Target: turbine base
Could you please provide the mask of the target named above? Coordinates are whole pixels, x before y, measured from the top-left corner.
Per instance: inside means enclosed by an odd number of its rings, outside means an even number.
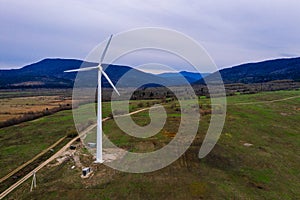
[[[104,163],[104,160],[95,160],[94,163],[96,164],[100,164]]]

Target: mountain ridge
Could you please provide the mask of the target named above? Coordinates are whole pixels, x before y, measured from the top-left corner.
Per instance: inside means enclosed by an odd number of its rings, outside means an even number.
[[[45,88],[72,88],[77,74],[78,73],[64,73],[65,70],[75,69],[82,67],[88,67],[98,64],[75,59],[47,58],[42,60],[25,66],[19,69],[5,70],[0,70],[0,88],[36,88],[40,87]],[[283,58],[243,64],[223,69],[218,71],[221,75],[225,84],[236,83],[255,83],[289,79],[295,81],[300,81],[300,57],[295,58]],[[176,73],[165,73],[157,75],[140,71],[129,66],[105,64],[104,69],[115,85],[124,74],[130,72],[130,76],[127,78],[127,82],[123,82],[122,87],[134,87],[140,85],[146,80],[150,80],[148,87],[161,85],[170,86],[174,86],[188,84],[204,84],[206,82],[215,80],[218,75],[217,71],[208,75],[204,73],[202,75],[197,73],[183,71]],[[96,80],[97,73],[86,73],[91,80]],[[103,77],[102,81],[103,87],[110,87],[109,83]]]
[[[283,80],[287,79],[295,81],[300,81],[300,56],[295,58],[280,58],[271,60],[267,60],[259,62],[255,62],[242,64],[228,68],[222,69],[218,71],[220,74],[225,84],[236,83],[246,83],[244,84],[254,83],[267,82],[277,80]],[[215,72],[205,78],[205,81],[213,81],[218,77],[218,73]],[[196,82],[196,84],[203,84],[204,80],[203,79]]]
[[[15,88],[30,87],[69,88],[73,86],[77,73],[64,73],[64,71],[74,69],[98,65],[98,63],[93,63],[75,59],[47,58],[42,60],[25,66],[19,69],[5,70],[0,70],[0,88]],[[150,73],[146,73],[130,67],[128,66],[108,64],[103,64],[103,68],[115,85],[123,75],[130,72],[130,76],[126,76],[126,81],[122,81],[121,87],[135,87],[143,84],[144,80],[148,80],[151,82],[145,85],[148,87],[152,87],[162,85],[169,86],[180,85],[187,82],[182,81],[183,77],[178,83],[178,79],[165,79]],[[80,79],[81,78],[88,80],[85,86],[91,86],[96,84],[92,82],[97,80],[97,73],[91,72],[81,73]],[[106,79],[102,78],[103,87],[110,87],[110,85]]]

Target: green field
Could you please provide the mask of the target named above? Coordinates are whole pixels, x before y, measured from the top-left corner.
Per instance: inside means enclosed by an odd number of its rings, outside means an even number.
[[[37,154],[51,145],[61,138],[64,137],[69,129],[74,129],[72,114],[72,111],[63,111],[53,115],[45,117],[39,119],[0,129],[0,158],[1,156],[0,164],[1,168],[0,175],[2,177],[19,166],[32,158]]]
[[[210,114],[202,117],[196,139],[185,154],[169,166],[154,172],[143,174],[134,174],[119,172],[102,165],[94,166],[91,156],[82,158],[82,163],[86,166],[92,165],[95,174],[87,179],[80,179],[81,170],[77,168],[71,170],[71,166],[75,164],[72,159],[56,167],[46,167],[37,173],[38,186],[33,192],[29,192],[31,179],[9,195],[7,199],[292,199],[300,199],[300,129],[299,125],[300,115],[300,91],[278,91],[247,95],[240,95],[228,97],[228,107],[225,125],[219,141],[211,153],[203,159],[198,159],[197,155],[210,121]],[[0,130],[0,136],[1,168],[4,167],[3,175],[9,171],[6,162],[13,164],[13,160],[18,158],[19,150],[23,149],[21,157],[25,161],[31,158],[33,154],[46,147],[50,138],[54,141],[63,135],[65,130],[72,127],[72,117],[70,111],[64,111],[41,119]],[[162,147],[170,141],[176,132],[180,118],[180,113],[171,105],[175,102],[171,102],[165,105],[168,112],[168,122],[160,133],[146,140],[138,139],[123,135],[112,119],[104,123],[104,131],[108,132],[108,137],[119,146],[135,152],[151,151]],[[137,124],[145,125],[150,121],[146,111],[132,116]],[[209,99],[201,99],[200,104],[209,108]],[[38,145],[34,146],[29,142],[33,137]],[[106,114],[109,114],[109,108],[104,108]],[[79,149],[81,153],[86,153],[86,149]],[[138,109],[138,101],[133,108]],[[7,158],[8,155],[13,157],[15,159]],[[244,146],[248,143],[253,146]],[[61,128],[56,124],[62,124]],[[283,101],[272,101],[280,99]]]
[[[47,148],[61,138],[65,136],[70,132],[75,131],[74,123],[72,113],[69,109],[68,111],[62,111],[49,116],[44,117],[31,121],[26,122],[16,125],[5,128],[0,129],[0,177],[4,176],[16,168],[32,158],[43,150]],[[111,112],[110,107],[110,103],[104,101],[103,106],[103,118],[107,117]],[[140,108],[140,101],[132,101],[130,107],[130,111],[136,110]],[[83,113],[82,117],[89,121],[90,113]],[[83,105],[82,111],[87,106],[96,106],[93,104]],[[156,102],[154,101],[146,101],[149,102]],[[145,106],[147,105],[145,101]]]

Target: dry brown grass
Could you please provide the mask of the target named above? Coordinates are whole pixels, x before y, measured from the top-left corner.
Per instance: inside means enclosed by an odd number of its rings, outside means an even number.
[[[10,119],[20,117],[27,113],[37,112],[41,112],[45,110],[50,109],[48,110],[55,108],[65,105],[69,104],[71,106],[72,102],[71,98],[66,98],[58,96],[37,96],[35,97],[26,97],[10,98],[0,99],[0,122],[6,121]]]
[[[0,122],[2,122],[12,118],[17,118],[22,116],[23,115],[13,114],[0,114]]]

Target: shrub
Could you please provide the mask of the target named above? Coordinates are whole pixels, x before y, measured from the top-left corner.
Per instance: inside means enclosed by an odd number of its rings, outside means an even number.
[[[144,103],[143,102],[139,102],[137,105],[139,108],[144,107]]]
[[[75,138],[78,134],[76,130],[74,129],[68,129],[66,132],[67,137],[70,138]]]

